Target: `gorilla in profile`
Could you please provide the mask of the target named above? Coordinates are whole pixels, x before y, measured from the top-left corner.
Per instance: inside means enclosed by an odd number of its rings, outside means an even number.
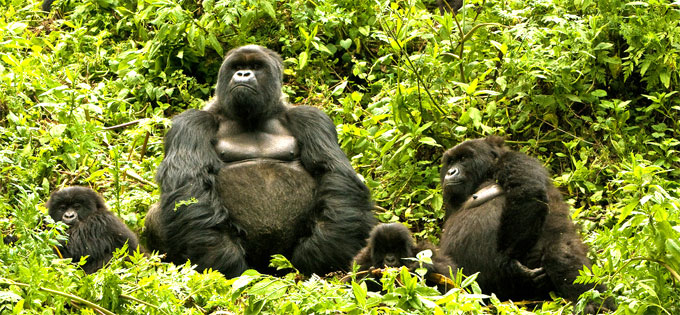
[[[288,257],[296,268],[304,274],[322,274],[347,268],[352,258],[365,245],[365,240],[376,221],[373,215],[370,192],[357,175],[338,143],[335,126],[329,117],[317,108],[306,106],[291,106],[284,103],[282,91],[283,62],[277,53],[261,46],[247,45],[228,52],[219,71],[215,100],[202,110],[188,110],[174,118],[172,127],[165,137],[165,156],[155,177],[161,188],[161,202],[150,210],[145,221],[149,248],[167,253],[167,260],[183,264],[188,258],[202,270],[208,268],[216,269],[228,277],[237,276],[250,267],[267,272],[271,254],[282,254]]]
[[[115,250],[122,247],[127,241],[128,247],[128,253],[132,254],[138,247],[139,243],[136,235],[118,218],[108,210],[102,197],[90,188],[76,186],[65,188],[52,193],[46,205],[52,218],[56,222],[61,221],[68,225],[68,240],[62,243],[58,249],[64,258],[71,258],[76,263],[84,256],[89,256],[82,268],[87,273],[92,273],[103,267],[112,257]]]
[[[448,256],[467,274],[479,272],[477,282],[485,293],[494,293],[501,299],[521,300],[526,299],[548,299],[550,290],[571,301],[576,301],[579,295],[595,286],[573,283],[583,266],[591,268],[591,261],[586,257],[587,250],[569,216],[569,209],[558,189],[554,186],[546,169],[535,159],[524,154],[507,149],[502,138],[493,136],[487,138],[466,141],[446,151],[443,158],[440,176],[446,210],[446,220],[441,241],[441,253]],[[590,302],[586,309],[588,313],[596,312],[601,305]],[[602,306],[612,311],[616,307],[611,299],[607,299]],[[607,288],[600,283],[594,287],[603,293]]]

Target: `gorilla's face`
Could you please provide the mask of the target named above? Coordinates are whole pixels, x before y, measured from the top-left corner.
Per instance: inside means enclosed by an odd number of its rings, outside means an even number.
[[[475,192],[484,181],[492,177],[491,171],[492,171],[502,148],[503,140],[497,137],[492,137],[484,139],[478,139],[466,141],[446,151],[442,160],[442,167],[440,171],[440,181],[443,191],[445,202],[450,205],[459,205]]]
[[[401,260],[404,258],[414,257],[413,249],[415,245],[414,244],[410,233],[406,227],[399,223],[393,223],[389,224],[383,224],[376,226],[370,234],[369,243],[371,250],[371,261],[373,267],[399,267],[405,265],[406,262]]]
[[[103,201],[95,192],[87,188],[81,187],[68,187],[52,194],[46,205],[53,220],[63,222],[72,227],[85,220],[100,208],[104,206]]]
[[[217,94],[220,110],[230,118],[249,123],[260,122],[274,114],[280,109],[283,66],[281,58],[274,52],[264,47],[253,45],[248,45],[230,51],[225,58],[218,75]]]

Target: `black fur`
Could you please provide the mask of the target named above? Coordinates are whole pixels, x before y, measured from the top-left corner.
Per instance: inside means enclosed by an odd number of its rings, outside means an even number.
[[[442,15],[446,12],[453,12],[454,14],[461,8],[463,4],[463,0],[437,0],[437,2],[440,12]]]
[[[553,185],[548,173],[539,161],[524,154],[507,149],[502,138],[493,136],[488,138],[466,141],[450,149],[444,154],[441,172],[441,179],[447,216],[441,241],[441,253],[448,256],[467,274],[480,273],[477,280],[484,293],[494,293],[501,299],[547,299],[550,291],[575,302],[581,294],[594,286],[573,283],[583,266],[591,268],[591,261],[586,257],[587,250],[569,216],[569,209],[558,189]],[[476,192],[495,183],[501,186],[503,193],[468,207],[466,202]],[[590,303],[585,311],[591,313],[597,311],[598,305]],[[606,300],[604,307],[610,309],[616,308],[612,301]],[[602,292],[606,290],[605,285],[596,285],[597,289]]]
[[[51,11],[51,7],[54,0],[43,0],[42,6],[41,7],[42,11],[49,12]]]
[[[203,110],[189,110],[173,118],[173,126],[165,137],[165,156],[155,177],[161,188],[161,203],[150,210],[146,222],[149,248],[167,252],[168,261],[182,263],[189,259],[201,270],[212,267],[228,277],[239,276],[246,268],[254,268],[267,273],[271,254],[285,254],[301,272],[322,274],[347,268],[353,256],[362,248],[375,219],[372,212],[372,202],[367,187],[362,183],[339,146],[334,124],[328,116],[316,108],[305,106],[293,107],[282,101],[282,60],[275,52],[263,47],[251,45],[232,50],[226,56],[219,73],[215,100]]]
[[[60,245],[59,250],[64,258],[72,258],[74,262],[78,262],[84,256],[89,256],[86,263],[81,267],[85,272],[92,273],[103,267],[112,257],[113,252],[128,242],[128,253],[132,254],[137,249],[139,244],[136,236],[124,223],[108,210],[101,196],[89,188],[76,186],[62,189],[52,193],[46,205],[49,211],[49,215],[56,221],[61,221],[69,225],[68,231],[68,240]]]
[[[19,239],[15,236],[11,235],[3,235],[2,237],[1,235],[3,244],[7,245],[11,245],[17,242],[18,240]]]
[[[426,250],[432,250],[432,264],[425,263],[422,267],[426,268],[430,272],[434,272],[445,275],[449,275],[449,266],[452,265],[449,259],[445,256],[438,255],[435,247],[431,244],[427,242],[423,242],[415,243],[409,230],[402,223],[391,223],[389,224],[380,224],[374,227],[370,234],[367,244],[354,258],[354,262],[360,266],[360,271],[376,268],[406,266],[412,271],[420,267],[419,262],[406,258],[413,258],[420,252]]]

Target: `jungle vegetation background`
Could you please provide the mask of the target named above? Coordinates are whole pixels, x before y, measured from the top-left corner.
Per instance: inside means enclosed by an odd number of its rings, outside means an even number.
[[[189,108],[200,108],[213,96],[218,68],[227,49],[254,42],[280,52],[285,61],[285,91],[291,103],[317,106],[330,115],[336,124],[341,146],[372,191],[382,222],[404,221],[418,238],[437,242],[444,215],[437,175],[442,151],[462,141],[492,134],[505,136],[510,147],[540,158],[569,203],[596,265],[578,280],[607,282],[609,292],[588,292],[574,305],[558,299],[538,306],[533,312],[558,314],[581,309],[588,299],[614,295],[621,314],[680,314],[680,153],[680,2],[669,0],[505,0],[501,1],[469,0],[456,16],[438,14],[434,0],[251,0],[229,1],[203,0],[56,0],[50,13],[41,11],[39,0],[0,0],[0,231],[20,237],[14,246],[0,245],[0,314],[84,313],[93,314],[323,313],[517,313],[524,305],[492,301],[485,304],[473,279],[452,275],[459,286],[443,296],[408,273],[397,271],[385,275],[385,293],[368,292],[360,282],[341,282],[335,277],[301,279],[292,272],[280,278],[250,272],[231,280],[215,272],[197,273],[188,266],[161,263],[158,256],[115,259],[104,269],[89,276],[51,250],[63,234],[64,225],[52,223],[43,204],[51,191],[67,185],[88,185],[104,195],[111,210],[140,233],[148,207],[160,198],[153,176],[163,156],[162,142],[172,116]],[[274,263],[286,268],[286,259],[278,258]]]

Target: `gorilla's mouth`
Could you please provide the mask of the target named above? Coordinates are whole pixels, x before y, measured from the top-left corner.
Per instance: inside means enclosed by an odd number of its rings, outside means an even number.
[[[244,88],[253,92],[254,93],[258,92],[257,91],[255,88],[249,85],[245,84],[235,84],[230,90],[230,92],[232,92],[240,88]]]
[[[463,180],[448,180],[450,181],[445,181],[444,186],[445,188],[457,186],[464,184],[466,182]]]

